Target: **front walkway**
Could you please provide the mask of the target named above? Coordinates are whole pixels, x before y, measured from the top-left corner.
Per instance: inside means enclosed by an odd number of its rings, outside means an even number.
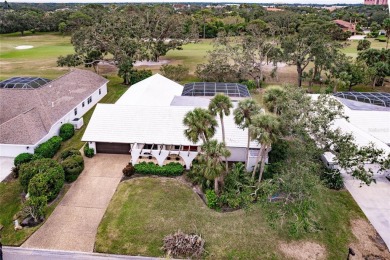
[[[371,223],[387,245],[388,249],[390,249],[390,181],[385,178],[386,174],[375,173],[376,184],[372,183],[370,186],[364,185],[360,185],[360,181],[353,178],[351,175],[343,174],[345,186]]]
[[[2,182],[11,172],[14,165],[14,158],[8,157],[0,157],[0,182]]]
[[[51,249],[89,252],[93,252],[96,233],[99,224],[114,193],[122,177],[122,170],[129,161],[130,155],[102,154],[97,154],[91,159],[85,157],[85,168],[83,172],[73,184],[47,221],[22,245],[22,247],[29,248]]]

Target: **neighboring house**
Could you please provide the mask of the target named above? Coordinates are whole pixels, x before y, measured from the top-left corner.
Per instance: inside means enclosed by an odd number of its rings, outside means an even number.
[[[341,20],[333,20],[333,22],[339,26],[344,32],[348,31],[352,33],[352,35],[355,35],[356,33],[356,23],[349,22]]]
[[[388,5],[388,0],[364,0],[364,4],[367,5]]]
[[[54,136],[59,134],[60,127],[65,123],[71,123],[75,118],[80,118],[91,108],[107,94],[107,84],[108,80],[92,72],[85,70],[75,69],[70,72],[52,81],[46,79],[21,77],[13,78],[0,82],[0,157],[14,157],[23,152],[33,153],[36,146]]]
[[[211,93],[224,92],[234,98],[248,92],[247,88],[238,89],[238,84],[222,83],[220,89],[216,87],[218,83],[194,83],[192,87],[184,87],[158,74],[156,74],[134,85],[114,104],[98,104],[93,114],[82,140],[89,142],[89,146],[99,153],[113,153],[128,154],[132,163],[136,164],[140,157],[154,157],[161,166],[172,156],[180,156],[189,170],[193,160],[199,153],[202,142],[192,143],[184,135],[185,127],[182,123],[186,113],[197,107],[207,108],[211,97]],[[234,162],[245,161],[248,132],[237,127],[232,114],[224,118],[226,137],[226,145],[232,153],[228,160]],[[251,142],[248,164],[248,170],[251,170],[254,165],[260,146],[255,142]],[[194,90],[195,84],[200,87],[195,89],[198,96],[181,96],[189,91]],[[214,139],[222,142],[222,132],[218,126]],[[236,107],[237,102],[233,102]]]
[[[376,148],[381,149],[387,154],[390,154],[390,94],[377,92],[373,93],[367,92],[339,92],[333,95],[344,107],[344,113],[348,118],[348,120],[342,119],[338,119],[334,121],[334,128],[339,128],[344,133],[350,133],[354,136],[355,141],[358,146],[366,146],[371,143],[375,145]],[[313,93],[312,98],[315,99],[319,96]]]

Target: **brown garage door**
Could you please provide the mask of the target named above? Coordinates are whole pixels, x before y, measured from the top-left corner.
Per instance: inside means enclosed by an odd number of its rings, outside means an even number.
[[[130,144],[122,143],[113,143],[97,142],[96,145],[96,149],[97,153],[101,153],[120,154],[129,154],[130,148]]]

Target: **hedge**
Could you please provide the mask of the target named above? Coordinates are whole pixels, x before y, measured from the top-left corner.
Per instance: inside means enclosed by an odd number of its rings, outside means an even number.
[[[28,191],[31,197],[37,197],[46,196],[49,201],[55,199],[61,190],[64,184],[65,175],[63,169],[57,167],[53,167],[43,172],[36,174],[30,181],[28,187]]]
[[[24,163],[26,163],[30,162],[33,158],[33,154],[29,153],[23,153],[19,154],[19,155],[15,157],[14,162],[14,166],[18,167],[19,166]]]
[[[60,148],[61,146],[62,138],[58,136],[54,136],[47,141],[41,144],[36,148],[35,149],[35,154],[39,155],[45,158],[52,158],[57,152]]]
[[[63,171],[62,167],[59,165],[57,161],[51,159],[45,158],[41,159],[40,159],[32,161],[28,163],[22,164],[20,167],[19,174],[19,178],[22,188],[23,186],[24,191],[27,191],[30,180],[36,175],[40,173],[43,173],[47,171],[52,168],[54,168],[58,170],[59,171]]]
[[[71,182],[75,181],[84,168],[84,161],[82,156],[80,155],[72,155],[61,162],[61,165],[64,171],[65,175],[65,179],[67,182]]]
[[[73,125],[69,123],[66,123],[61,126],[59,136],[63,139],[61,140],[65,141],[69,139],[73,136],[75,132],[74,127]]]
[[[63,161],[64,160],[69,157],[75,155],[80,155],[81,157],[81,152],[75,148],[71,147],[66,149],[61,153],[60,157]]]
[[[135,173],[142,174],[156,175],[163,176],[178,176],[182,174],[184,170],[183,166],[181,164],[172,162],[166,165],[162,166],[157,165],[151,162],[147,163],[143,162],[138,164],[134,165]]]
[[[87,142],[84,147],[84,155],[89,158],[92,158],[94,155],[94,150],[93,148],[89,148],[89,144]]]

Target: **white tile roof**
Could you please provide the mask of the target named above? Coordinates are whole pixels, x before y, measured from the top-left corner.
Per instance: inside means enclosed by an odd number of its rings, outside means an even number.
[[[122,105],[139,105],[162,106],[169,106],[175,96],[181,96],[183,90],[183,86],[159,74],[156,74],[150,77],[131,86],[122,96],[115,104]]]
[[[356,144],[360,146],[366,146],[370,143],[372,143],[379,149],[383,149],[386,154],[390,154],[390,147],[386,144],[390,142],[390,111],[377,111],[373,110],[369,111],[359,110],[354,110],[350,109],[347,105],[341,102],[344,106],[344,111],[345,115],[349,118],[349,122],[344,119],[338,119],[334,121],[334,128],[340,128],[342,132],[346,133],[350,133],[354,136]],[[310,96],[314,100],[318,98],[319,94],[314,94]],[[337,100],[339,99],[333,97]]]
[[[187,112],[194,109],[194,107],[184,106],[129,106],[117,104],[98,104],[91,119],[82,139],[84,141],[107,142],[130,143],[145,143],[185,145],[193,145],[183,134],[185,127],[182,122],[184,117]],[[230,116],[225,118],[225,129],[227,138],[226,142],[228,147],[246,147],[247,143],[247,130],[240,129],[235,125],[232,112]],[[222,132],[218,126],[216,135],[212,138],[222,141]],[[251,148],[259,148],[256,142],[251,142]]]

